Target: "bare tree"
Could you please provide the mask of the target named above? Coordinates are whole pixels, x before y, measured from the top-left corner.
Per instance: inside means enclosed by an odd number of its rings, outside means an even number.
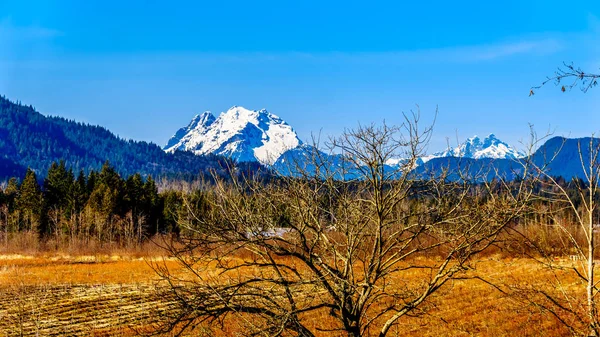
[[[581,165],[583,177],[573,177],[569,188],[557,177],[547,170],[550,164],[562,150],[562,146],[542,160],[532,161],[531,166],[543,176],[539,200],[551,206],[545,213],[546,217],[550,220],[548,224],[536,224],[549,227],[560,243],[560,247],[547,247],[526,234],[514,231],[520,236],[526,239],[527,244],[534,248],[535,258],[545,266],[554,276],[549,280],[558,291],[550,292],[538,286],[518,286],[508,287],[513,293],[554,316],[575,336],[600,336],[600,321],[598,317],[598,309],[597,296],[599,291],[596,276],[596,238],[598,227],[597,203],[599,195],[598,191],[600,175],[600,144],[593,134],[585,143],[578,142],[578,160]],[[572,64],[563,63],[556,71],[538,86],[530,88],[530,96],[534,95],[534,91],[552,81],[564,92],[578,86],[583,93],[598,85],[599,74],[586,72]],[[574,275],[586,291],[582,297],[581,287],[572,292],[565,286]],[[561,257],[569,256],[569,262],[557,260],[557,254]]]
[[[195,215],[197,225],[188,227],[181,242],[168,244],[167,248],[184,269],[176,272],[163,263],[153,266],[171,290],[175,305],[156,332],[173,331],[180,333],[197,326],[226,329],[239,325],[236,334],[276,336],[312,336],[325,331],[352,336],[376,335],[386,337],[402,317],[422,314],[427,308],[427,300],[450,280],[463,275],[470,267],[469,260],[494,243],[497,237],[522,211],[531,195],[527,178],[511,184],[500,178],[474,186],[471,179],[448,180],[448,171],[429,175],[415,169],[418,158],[423,156],[432,128],[419,129],[419,113],[405,115],[405,123],[399,127],[368,125],[349,130],[329,144],[332,156],[316,150],[304,158],[311,158],[310,171],[296,168],[294,176],[283,176],[269,182],[234,178],[229,182],[217,179],[214,187],[204,191],[208,205],[205,213]],[[386,165],[392,158],[404,158],[396,166]],[[528,167],[524,164],[520,174],[526,174]]]
[[[539,86],[535,86],[530,89],[530,96],[534,95],[536,90],[551,82],[560,87],[562,92],[573,89],[575,87],[579,86],[581,91],[586,92],[597,85],[600,77],[600,73],[590,73],[586,72],[580,68],[573,65],[573,63],[563,63],[563,66],[557,69],[552,76],[548,76]]]
[[[573,336],[600,336],[600,321],[598,315],[598,284],[596,266],[596,246],[599,217],[598,210],[600,167],[600,142],[593,136],[578,143],[578,158],[584,177],[575,177],[568,183],[558,177],[553,176],[547,167],[563,148],[560,147],[548,155],[549,160],[531,164],[543,177],[539,182],[539,192],[536,197],[538,203],[550,206],[543,209],[544,217],[549,222],[533,224],[537,229],[526,232],[514,230],[515,234],[524,239],[527,246],[534,249],[530,256],[538,261],[552,277],[544,279],[542,283],[506,285],[506,292],[539,308],[553,316],[567,328]],[[553,246],[540,242],[533,234],[546,230],[555,240]]]

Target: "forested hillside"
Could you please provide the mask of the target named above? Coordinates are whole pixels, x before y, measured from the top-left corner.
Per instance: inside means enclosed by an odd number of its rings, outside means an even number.
[[[166,153],[158,146],[152,143],[140,141],[125,140],[116,136],[105,128],[81,123],[59,117],[48,117],[41,114],[32,107],[10,101],[6,97],[0,96],[0,182],[10,177],[23,177],[28,166],[40,176],[44,175],[52,163],[62,160],[75,172],[97,170],[107,161],[121,174],[126,176],[139,173],[156,177],[163,176],[188,179],[194,178],[200,173],[208,174],[212,169],[223,173],[227,159],[215,155],[198,156],[185,152]],[[245,169],[254,170],[259,168],[259,164],[245,164]]]

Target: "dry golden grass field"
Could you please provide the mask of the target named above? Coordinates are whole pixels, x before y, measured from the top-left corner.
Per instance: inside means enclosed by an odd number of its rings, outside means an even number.
[[[0,255],[0,336],[128,336],[143,332],[157,320],[161,312],[172,309],[173,302],[157,282],[157,277],[149,263],[161,258],[107,255],[86,256],[38,255]],[[417,317],[404,317],[392,331],[391,336],[559,336],[568,334],[552,316],[501,292],[482,281],[467,279],[455,281],[437,293],[428,304],[426,313]],[[539,288],[547,287],[550,292],[555,290],[550,272],[533,260],[489,257],[473,265],[478,274],[494,283],[506,285],[534,285]],[[189,335],[206,335],[235,336],[244,326],[231,320],[223,331],[198,327]],[[325,311],[321,317],[306,317],[317,325],[328,321],[328,315]],[[577,292],[575,281],[567,278],[566,291]],[[177,262],[166,260],[166,264],[175,271],[178,267]],[[337,336],[329,331],[322,336]]]

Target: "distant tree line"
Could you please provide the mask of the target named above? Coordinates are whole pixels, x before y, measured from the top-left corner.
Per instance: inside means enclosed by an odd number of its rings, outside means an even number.
[[[102,245],[106,243],[127,246],[138,244],[158,233],[165,234],[182,232],[181,226],[191,214],[202,214],[203,192],[199,188],[192,192],[185,192],[181,189],[173,188],[159,193],[156,181],[150,176],[145,178],[137,172],[125,178],[120,176],[107,161],[99,171],[91,170],[88,175],[82,170],[76,173],[65,165],[65,161],[53,162],[43,180],[39,180],[34,171],[28,168],[24,179],[11,178],[0,190],[0,236],[7,245],[13,237],[23,233],[35,234],[41,242],[51,241],[61,245],[93,241]]]
[[[6,244],[17,233],[35,234],[41,243],[51,239],[58,243],[85,242],[92,240],[100,244],[108,243],[126,246],[138,244],[157,234],[179,234],[190,230],[197,231],[201,218],[209,212],[207,205],[214,201],[208,200],[215,197],[210,175],[203,185],[189,183],[179,180],[164,180],[161,193],[151,175],[144,178],[139,172],[123,178],[107,161],[99,171],[91,170],[87,175],[83,169],[76,173],[63,161],[52,163],[42,180],[32,169],[27,169],[24,178],[13,177],[0,186],[0,236]],[[543,189],[544,181],[540,182],[534,192],[541,197],[532,203],[532,210],[515,219],[515,224],[552,224],[561,212],[561,207],[552,202],[551,192]],[[569,181],[556,177],[557,182],[571,197],[575,207],[580,207],[581,201],[578,191],[586,188],[586,183],[577,178]],[[414,195],[423,197],[423,188],[418,182],[412,187]],[[483,185],[474,184],[470,188],[474,194],[482,195]],[[263,184],[278,184],[273,178],[263,177]],[[563,219],[572,223],[572,216],[565,212]],[[285,226],[285,211],[280,214],[282,226]],[[417,208],[420,201],[415,199],[409,204]],[[238,171],[238,177],[250,172]],[[490,186],[502,186],[491,181]],[[500,193],[492,188],[489,192]]]

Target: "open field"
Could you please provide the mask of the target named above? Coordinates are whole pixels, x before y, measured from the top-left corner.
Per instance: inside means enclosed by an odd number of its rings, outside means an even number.
[[[156,312],[169,307],[169,301],[160,296],[154,281],[154,273],[147,263],[152,258],[140,258],[102,255],[94,256],[39,256],[5,255],[0,257],[0,335],[31,335],[52,336],[75,335],[85,336],[92,335],[104,336],[137,335],[136,328],[142,327],[148,322],[152,322]]]
[[[157,283],[157,278],[149,263],[153,258],[102,255],[94,256],[40,256],[4,255],[0,258],[0,336],[15,336],[24,335],[37,336],[87,335],[107,336],[135,335],[158,321],[163,310],[172,310],[173,302],[163,286]],[[541,313],[534,306],[528,306],[480,281],[471,279],[455,281],[436,295],[429,304],[424,315],[402,319],[390,335],[449,336],[558,336],[567,334],[550,315]],[[549,273],[538,264],[528,259],[489,258],[474,264],[478,274],[495,283],[502,284],[533,284],[553,290],[544,273]],[[244,325],[233,321],[228,323],[223,331],[210,331],[209,335],[236,335]],[[329,319],[326,311],[319,317],[306,317],[317,324],[321,324]],[[204,335],[208,330],[203,328],[193,331],[191,335]],[[174,270],[178,268],[176,262],[167,260],[166,264]],[[334,332],[324,333],[323,336],[338,336]]]

